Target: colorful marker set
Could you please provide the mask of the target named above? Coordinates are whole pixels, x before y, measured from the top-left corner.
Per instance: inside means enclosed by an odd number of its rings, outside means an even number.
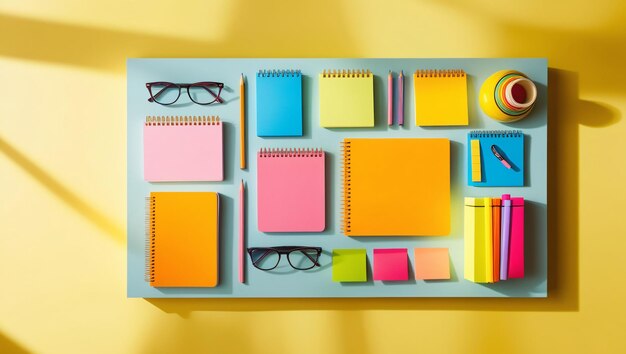
[[[524,197],[512,197],[508,194],[504,194],[501,198],[476,198],[466,197],[464,209],[465,217],[464,222],[465,262],[464,275],[465,279],[478,283],[492,283],[511,278],[524,278]]]

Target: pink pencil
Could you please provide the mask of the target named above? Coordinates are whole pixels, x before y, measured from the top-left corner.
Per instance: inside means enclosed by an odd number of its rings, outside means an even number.
[[[392,73],[393,72],[389,71],[388,78],[388,124],[390,127],[393,123],[393,82]]]
[[[398,123],[401,127],[402,126],[404,121],[404,117],[403,112],[404,114],[403,93],[403,72],[402,70],[398,78],[398,109],[397,107]]]
[[[239,195],[239,279],[240,283],[245,283],[244,274],[244,258],[245,253],[244,240],[244,212],[245,208],[244,203],[244,183],[242,179],[240,186]]]

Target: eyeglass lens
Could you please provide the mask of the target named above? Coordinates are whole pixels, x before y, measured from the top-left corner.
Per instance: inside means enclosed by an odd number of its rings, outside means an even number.
[[[258,268],[264,270],[270,270],[274,268],[278,265],[280,259],[280,255],[277,251],[270,249],[255,249],[250,252],[252,263]]]
[[[163,83],[155,83],[150,86],[151,94],[156,103],[167,105],[171,104],[177,101],[180,95],[180,88],[177,84],[161,82]]]
[[[188,92],[190,99],[196,103],[201,104],[209,104],[215,102],[218,98],[221,92],[221,88],[216,85],[210,84],[193,84],[188,87]]]
[[[313,268],[316,264],[316,262],[318,255],[316,249],[303,249],[299,250],[294,250],[288,254],[288,260],[292,267],[301,270],[305,270]]]

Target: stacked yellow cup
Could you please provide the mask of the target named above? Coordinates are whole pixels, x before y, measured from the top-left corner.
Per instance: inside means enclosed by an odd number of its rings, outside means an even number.
[[[479,103],[484,113],[496,120],[503,122],[513,122],[521,119],[527,116],[532,109],[537,97],[537,90],[535,85],[527,76],[520,72],[512,70],[501,70],[491,75],[483,84],[479,93]]]

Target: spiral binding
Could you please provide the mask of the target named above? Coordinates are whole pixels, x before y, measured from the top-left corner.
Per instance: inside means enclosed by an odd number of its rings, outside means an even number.
[[[219,116],[146,116],[145,126],[175,126],[198,125],[220,125],[221,123]]]
[[[355,70],[350,70],[343,69],[339,70],[323,70],[323,73],[320,75],[324,78],[368,78],[372,76],[371,70],[363,70],[359,69]]]
[[[145,282],[154,282],[155,276],[155,258],[156,236],[155,226],[156,222],[156,201],[154,197],[146,197],[146,205],[145,228]]]
[[[470,131],[469,136],[471,138],[492,138],[513,137],[522,137],[524,133],[520,130],[486,130],[482,131],[476,130],[474,131]]]
[[[351,232],[351,178],[351,145],[349,141],[344,140],[341,147],[341,151],[343,163],[341,172],[342,174],[343,186],[341,212],[342,217],[341,230],[346,235]]]
[[[258,156],[262,158],[287,157],[320,157],[324,156],[324,151],[320,148],[290,148],[286,149],[278,148],[263,148],[259,151]]]
[[[466,73],[461,69],[441,69],[435,70],[429,69],[431,70],[416,70],[414,74],[415,78],[444,77],[444,78],[451,77],[466,77]]]
[[[259,70],[257,74],[257,77],[300,77],[301,75],[301,70]]]

